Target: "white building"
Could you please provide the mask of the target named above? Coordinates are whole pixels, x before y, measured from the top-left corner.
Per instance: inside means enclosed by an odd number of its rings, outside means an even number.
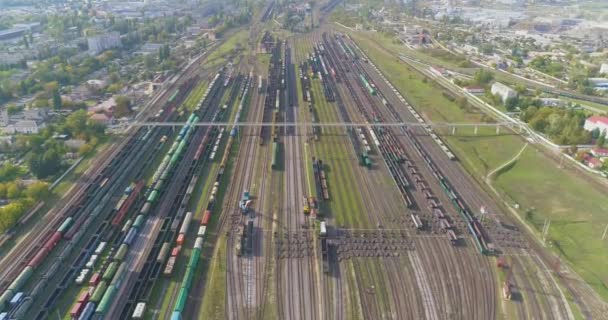
[[[605,63],[601,64],[601,65],[599,73],[601,74],[608,75],[608,63]]]
[[[0,106],[0,126],[2,126],[3,127],[8,125],[10,120],[9,117],[7,108],[3,106]]]
[[[509,87],[501,83],[497,82],[496,82],[492,85],[491,90],[492,94],[500,96],[503,102],[504,103],[507,99],[517,97],[517,92]]]
[[[116,48],[121,46],[120,34],[117,32],[111,32],[106,34],[90,37],[86,40],[88,41],[89,53],[93,55],[96,55],[104,51],[112,48]]]
[[[35,134],[39,133],[40,129],[44,127],[44,124],[38,125],[37,121],[29,120],[20,120],[14,124],[7,126],[3,129],[4,133],[9,134],[21,133],[22,134]]]
[[[607,132],[608,134],[608,117],[602,116],[592,116],[588,118],[587,118],[584,125],[584,129],[588,131],[592,131],[597,128],[598,129],[602,132]]]

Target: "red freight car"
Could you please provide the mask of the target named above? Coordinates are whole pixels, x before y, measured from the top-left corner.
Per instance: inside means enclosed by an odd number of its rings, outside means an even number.
[[[210,210],[206,210],[204,213],[204,214],[201,221],[201,225],[208,225],[208,224],[210,220],[211,215],[211,211]]]

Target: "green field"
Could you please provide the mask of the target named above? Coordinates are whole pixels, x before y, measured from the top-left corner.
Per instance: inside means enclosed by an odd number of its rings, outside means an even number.
[[[608,299],[608,271],[605,267],[608,263],[608,244],[600,239],[608,218],[605,213],[608,209],[608,200],[595,185],[587,181],[585,177],[570,171],[559,169],[553,161],[533,148],[528,148],[514,165],[496,177],[495,184],[499,192],[508,203],[518,203],[520,208],[518,212],[522,218],[528,220],[537,231],[544,218],[550,218],[552,222],[548,237],[555,243],[553,250],[565,259],[604,299]],[[483,117],[481,113],[464,110],[437,93],[440,89],[429,81],[425,82],[423,76],[399,62],[385,50],[378,49],[375,42],[356,34],[351,33],[360,45],[415,108],[430,120],[459,122],[466,121],[478,121]],[[512,158],[522,147],[525,141],[514,135],[467,137],[447,137],[447,141],[466,168],[478,181],[493,169]]]

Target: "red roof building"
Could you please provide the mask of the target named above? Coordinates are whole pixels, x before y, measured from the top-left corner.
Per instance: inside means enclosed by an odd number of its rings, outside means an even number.
[[[608,149],[606,148],[596,148],[598,147],[591,149],[591,154],[595,156],[596,157],[608,157]]]
[[[600,132],[608,132],[608,117],[602,116],[592,116],[588,118],[587,118],[584,125],[584,129],[588,131],[592,131],[596,129],[596,128],[600,130]]]
[[[583,159],[583,163],[585,164],[592,169],[597,169],[601,167],[602,167],[602,161],[599,160],[599,159],[587,154]]]

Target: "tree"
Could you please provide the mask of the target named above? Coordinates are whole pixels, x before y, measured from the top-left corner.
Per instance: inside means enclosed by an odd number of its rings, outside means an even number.
[[[604,146],[606,138],[606,133],[604,132],[602,132],[599,136],[596,142],[597,147],[602,148]]]
[[[28,162],[31,172],[35,175],[40,179],[46,178],[53,175],[57,174],[61,168],[61,158],[59,152],[55,148],[51,148],[42,154],[33,154],[29,157]]]
[[[28,197],[36,201],[38,201],[45,200],[50,194],[49,186],[48,182],[38,181],[37,181],[28,186],[26,193]]]
[[[21,190],[19,186],[16,182],[8,182],[6,188],[6,197],[9,199],[16,199],[20,197],[21,195]]]
[[[66,129],[74,136],[78,136],[84,134],[86,130],[87,126],[87,121],[88,119],[86,110],[78,110],[69,115],[66,119],[65,124]]]
[[[129,115],[131,112],[131,102],[129,98],[125,96],[118,96],[115,98],[116,106],[116,115],[117,117],[121,117]]]
[[[594,128],[591,132],[592,138],[594,139],[598,139],[600,135],[600,131],[599,128]]]
[[[474,75],[474,80],[476,84],[481,85],[489,84],[493,79],[493,73],[490,71],[485,70],[481,67]]]
[[[62,99],[58,89],[57,89],[53,91],[52,98],[52,104],[54,109],[57,110],[61,109],[62,107]]]
[[[7,191],[7,187],[6,184],[2,183],[0,183],[0,199],[2,199],[6,198]]]
[[[516,97],[510,97],[506,99],[505,104],[507,111],[514,111],[519,105],[519,99]]]

